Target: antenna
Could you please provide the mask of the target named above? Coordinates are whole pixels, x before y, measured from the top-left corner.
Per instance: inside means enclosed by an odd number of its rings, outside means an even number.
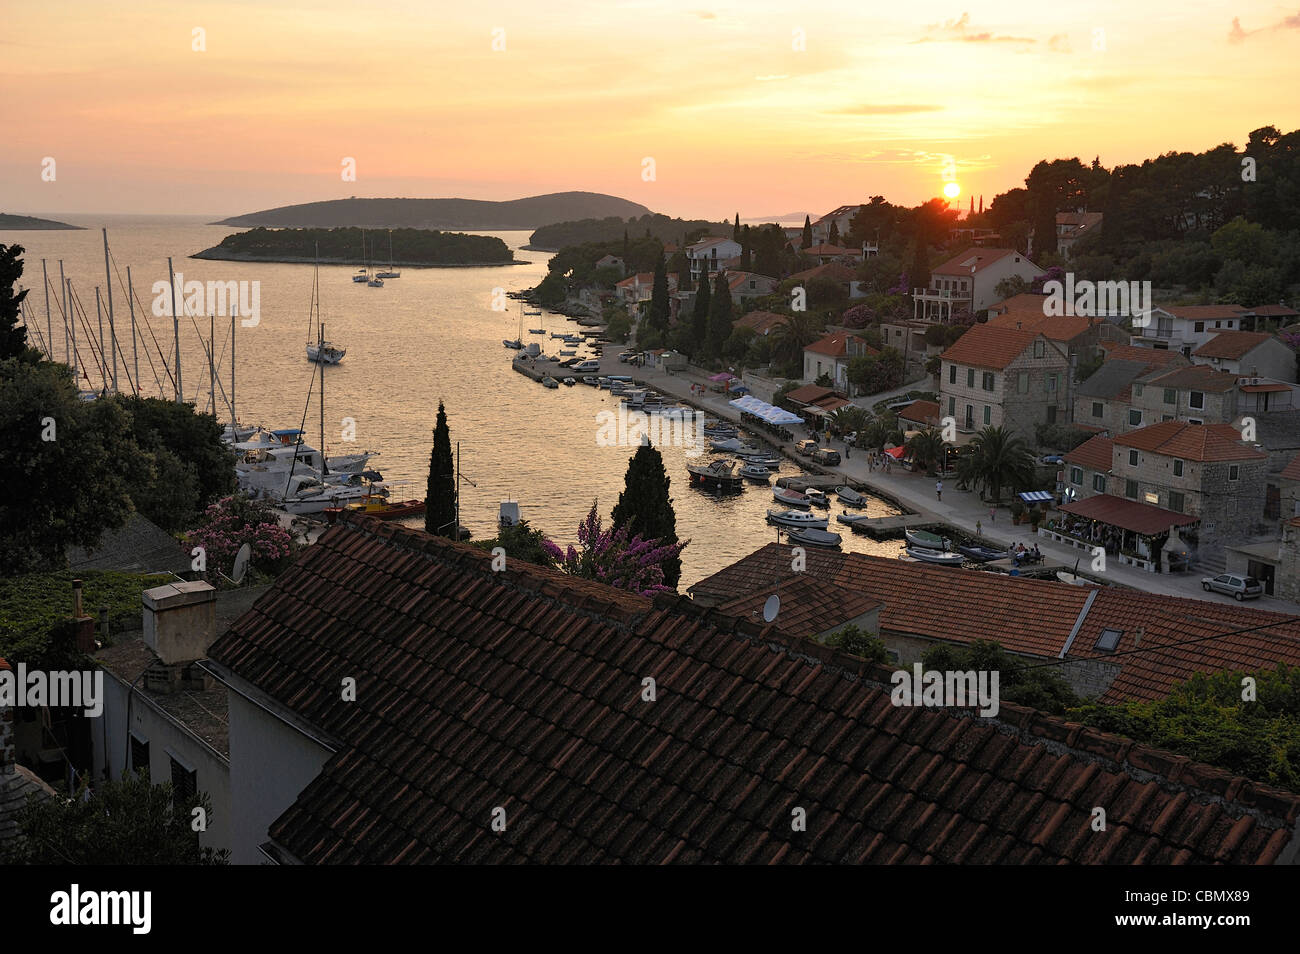
[[[232,576],[227,576],[223,573],[219,574],[225,579],[236,585],[240,584],[246,574],[251,556],[251,547],[250,543],[245,543],[240,548],[235,557],[232,569]]]
[[[776,619],[780,609],[780,597],[776,594],[772,594],[765,602],[763,610],[763,618],[765,622],[770,623]]]

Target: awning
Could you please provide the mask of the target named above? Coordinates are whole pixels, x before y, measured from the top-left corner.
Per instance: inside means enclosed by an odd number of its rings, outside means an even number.
[[[1061,512],[1099,521],[1103,523],[1146,536],[1154,536],[1167,531],[1172,527],[1190,525],[1198,522],[1197,518],[1141,502],[1106,494],[1098,494],[1060,507]]]
[[[762,401],[751,395],[746,396],[729,401],[732,406],[744,412],[755,416],[768,423],[775,425],[781,425],[801,423],[802,419],[798,416],[766,402]]]
[[[738,381],[734,381],[729,386],[729,390],[734,393],[739,393],[744,394],[749,392],[749,387]]]
[[[1044,491],[1033,491],[1031,492],[1022,492],[1018,495],[1023,502],[1030,503],[1050,501],[1055,500],[1054,494]]]
[[[883,452],[896,459],[902,459],[906,452],[906,446],[900,446],[887,449]]]
[[[723,382],[731,380],[734,376],[726,372],[721,372],[710,377],[709,380],[713,382]]]

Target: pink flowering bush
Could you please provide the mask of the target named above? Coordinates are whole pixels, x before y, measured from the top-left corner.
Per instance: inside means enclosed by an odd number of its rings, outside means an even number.
[[[246,495],[236,494],[221,499],[206,508],[200,526],[187,534],[185,539],[188,546],[205,548],[208,580],[216,584],[221,578],[217,571],[229,575],[233,568],[234,558],[245,542],[251,546],[250,567],[273,576],[290,562],[293,551],[292,537],[279,523],[274,512],[266,505],[252,501]]]
[[[581,550],[570,545],[565,551],[548,539],[542,541],[543,547],[561,570],[572,575],[601,582],[648,596],[661,592],[671,592],[671,588],[665,585],[662,564],[665,560],[678,556],[689,541],[681,541],[675,544],[662,545],[658,539],[645,540],[639,534],[629,540],[627,526],[602,530],[602,521],[594,505],[578,529],[578,539]]]

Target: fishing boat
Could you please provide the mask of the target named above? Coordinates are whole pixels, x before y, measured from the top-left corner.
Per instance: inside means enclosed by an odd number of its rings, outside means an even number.
[[[564,357],[571,357],[576,356],[577,350],[567,349],[565,350],[561,350],[559,354]]]
[[[567,386],[574,386],[577,382],[575,378],[571,376],[567,376],[563,379],[562,383]]]
[[[598,376],[589,374],[581,379],[586,384],[595,387],[599,389],[602,385]]]
[[[741,441],[735,437],[724,438],[710,439],[709,444],[710,448],[715,451],[726,452],[733,452],[737,453],[743,450],[754,452],[758,452],[758,449]]]
[[[827,518],[818,516],[807,511],[795,510],[767,510],[767,523],[798,528],[812,528],[826,531],[828,524]]]
[[[856,531],[860,527],[864,527],[871,518],[867,515],[863,514],[856,514],[841,513],[836,516],[838,522],[848,526]]]
[[[916,529],[906,529],[905,538],[910,546],[926,549],[945,551],[949,546],[949,541],[938,535],[928,531]]]
[[[530,334],[534,334],[538,335],[545,334],[544,328],[529,328],[528,330]]]
[[[320,513],[331,507],[343,507],[350,503],[386,494],[387,490],[378,484],[358,485],[327,483],[315,477],[306,475],[294,475],[287,484],[287,492],[277,503],[280,508],[291,514],[301,514]]]
[[[1007,558],[1011,555],[1010,551],[997,549],[980,545],[972,544],[968,545],[959,545],[956,550],[974,562],[984,563]]]
[[[751,456],[737,455],[747,463],[764,467],[770,471],[779,469],[782,458],[772,455],[761,455]]]
[[[706,437],[716,437],[723,438],[734,437],[738,435],[738,428],[732,423],[715,419],[709,419],[704,422],[703,431]]]
[[[807,488],[804,492],[813,506],[821,508],[829,508],[830,502],[825,492],[817,488]]]
[[[812,528],[796,529],[791,528],[788,533],[789,540],[793,542],[807,545],[830,548],[836,548],[840,547],[842,540],[841,534]]]
[[[318,253],[317,249],[311,300],[309,307],[309,328],[305,349],[308,360],[322,364],[338,364],[346,354],[346,349],[337,347],[324,338],[323,325],[320,312],[319,273]]]
[[[922,547],[907,546],[904,551],[914,559],[923,562],[939,565],[960,566],[965,559],[960,553],[954,553]]]
[[[847,486],[835,487],[835,495],[841,502],[851,506],[864,506],[867,502],[864,496],[851,488]]]
[[[732,450],[736,456],[746,460],[752,460],[760,458],[766,459],[772,456],[770,451],[765,448],[750,444],[742,444],[741,446]]]
[[[791,507],[805,509],[811,507],[811,500],[807,495],[791,489],[779,487],[773,487],[773,498],[778,502]]]
[[[424,513],[426,509],[426,504],[424,500],[414,499],[398,502],[391,502],[381,499],[370,498],[365,500],[352,502],[346,505],[345,509],[349,512],[374,516],[382,520],[398,519]]]
[[[747,463],[739,468],[740,474],[745,478],[766,483],[770,480],[771,471],[765,466],[752,464]]]
[[[390,261],[387,270],[376,272],[376,277],[381,279],[398,278],[402,275],[400,272],[393,269],[392,240],[391,242],[392,229],[388,230],[390,256],[389,257]]]
[[[714,489],[727,491],[743,489],[743,478],[734,462],[723,460],[717,460],[705,465],[687,465],[691,485],[707,489]]]
[[[543,386],[549,389],[557,389],[559,386],[558,382],[553,378],[549,376],[545,376],[541,382]]]

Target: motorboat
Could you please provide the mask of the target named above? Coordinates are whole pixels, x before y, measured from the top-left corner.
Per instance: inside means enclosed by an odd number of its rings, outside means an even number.
[[[383,279],[377,275],[367,280],[367,285],[370,287],[383,287],[384,283]]]
[[[867,502],[866,498],[861,494],[846,485],[835,488],[835,495],[841,502],[851,506],[855,506],[859,507],[864,506]]]
[[[731,451],[736,456],[746,460],[752,460],[760,458],[766,459],[772,457],[771,453],[768,449],[751,444],[743,444],[739,447]]]
[[[523,343],[517,339],[503,339],[503,343],[504,347],[516,350],[520,350],[524,347]]]
[[[553,378],[549,376],[545,376],[541,382],[543,386],[549,389],[557,389],[559,386],[558,382]]]
[[[806,509],[811,507],[811,500],[807,495],[788,488],[774,487],[772,493],[776,502],[792,507]]]
[[[717,460],[705,465],[687,465],[691,486],[724,490],[743,490],[743,478],[734,462],[723,460]]]
[[[735,437],[726,438],[710,439],[709,444],[710,448],[715,451],[738,453],[743,450],[756,453],[758,449],[744,442]]]
[[[574,386],[577,382],[575,378],[571,376],[568,376],[563,379],[562,383],[567,386]]]
[[[1007,558],[1011,555],[1010,551],[997,549],[980,545],[959,545],[956,550],[974,562],[984,563]]]
[[[804,492],[809,499],[812,506],[822,508],[829,508],[830,502],[825,492],[818,488],[807,488]]]
[[[382,520],[398,519],[424,513],[426,509],[426,501],[418,499],[412,499],[395,503],[380,499],[371,499],[353,502],[346,505],[345,509],[349,512],[374,516]]]
[[[928,531],[916,529],[905,529],[905,538],[910,546],[927,549],[942,551],[949,550],[949,541],[937,534]]]
[[[826,531],[828,524],[827,518],[818,516],[807,511],[795,510],[767,510],[767,522],[774,524],[798,528],[812,528]]]
[[[856,532],[861,527],[865,528],[866,523],[873,518],[863,514],[857,514],[841,513],[836,516],[836,520],[841,523],[848,526]]]
[[[833,532],[829,532],[813,528],[797,529],[792,528],[788,533],[788,537],[791,542],[827,548],[837,548],[841,546],[842,539],[841,535]]]
[[[369,283],[369,275],[367,269],[362,269],[352,276],[352,281],[355,283]]]
[[[707,419],[703,426],[703,432],[708,437],[732,437],[738,435],[738,428],[730,422],[713,419]]]
[[[296,475],[289,479],[286,486],[287,492],[277,500],[277,506],[291,514],[319,513],[331,507],[344,507],[349,503],[379,497],[384,498],[388,493],[387,488],[372,482],[366,485],[327,483],[314,476]]]
[[[562,350],[558,353],[563,357],[571,357],[576,356],[577,351],[569,349],[571,350]]]
[[[766,483],[770,480],[771,473],[769,469],[765,466],[747,463],[739,468],[739,472],[745,478]]]
[[[940,565],[960,566],[965,559],[961,554],[921,547],[907,546],[904,551],[914,559],[923,562]]]
[[[595,387],[599,389],[601,387],[601,383],[599,377],[595,375],[588,375],[580,379],[586,384]]]
[[[326,464],[329,472],[339,474],[355,474],[364,471],[370,459],[381,455],[377,452],[366,451],[356,454],[332,456],[326,458]]]
[[[535,334],[539,335],[541,334],[545,334],[545,329],[540,329],[530,328],[528,330],[530,334]]]

